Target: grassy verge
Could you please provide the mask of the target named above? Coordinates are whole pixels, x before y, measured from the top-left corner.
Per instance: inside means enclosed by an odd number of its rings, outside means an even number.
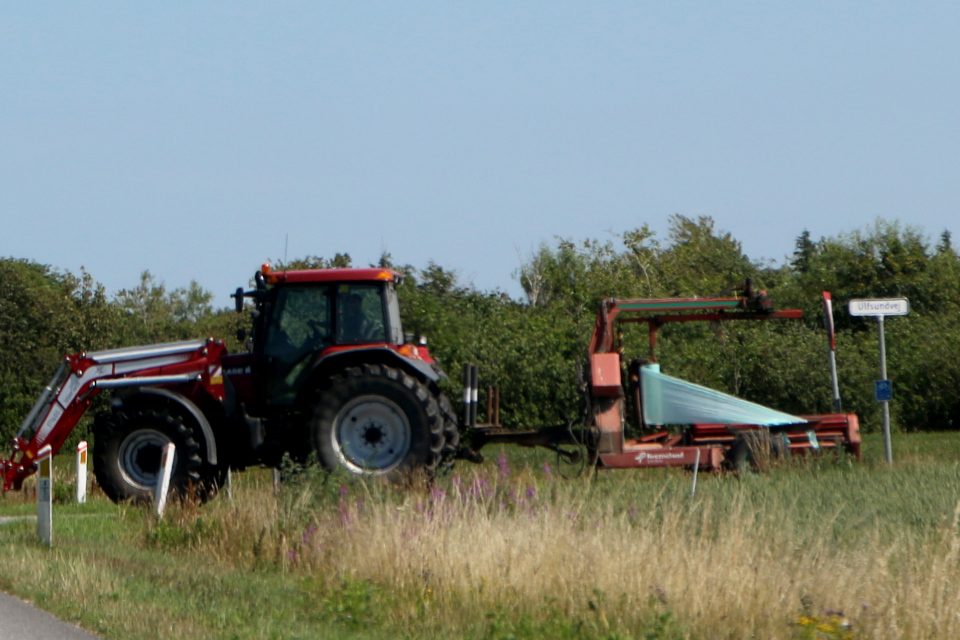
[[[173,505],[162,522],[143,509],[117,507],[95,494],[87,505],[55,506],[55,546],[49,550],[36,543],[33,521],[17,522],[0,527],[0,587],[109,638],[414,638],[437,637],[488,638],[960,638],[960,534],[958,522],[960,436],[927,434],[897,437],[893,469],[882,463],[882,441],[868,438],[864,462],[825,460],[791,465],[744,477],[701,475],[695,499],[690,496],[690,474],[677,470],[615,471],[572,480],[559,479],[553,457],[514,450],[481,466],[462,466],[436,483],[402,490],[379,483],[308,471],[292,477],[275,497],[268,474],[258,471],[236,475],[232,502],[222,497],[205,506]],[[0,515],[30,513],[29,497],[6,495]]]

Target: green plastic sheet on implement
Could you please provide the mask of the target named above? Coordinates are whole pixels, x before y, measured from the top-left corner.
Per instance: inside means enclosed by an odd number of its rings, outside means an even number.
[[[651,364],[641,368],[641,386],[644,422],[648,425],[735,424],[770,426],[806,423],[802,418],[783,413],[742,399],[660,373],[659,365]]]

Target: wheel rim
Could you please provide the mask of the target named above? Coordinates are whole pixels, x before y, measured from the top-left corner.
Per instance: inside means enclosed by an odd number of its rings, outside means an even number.
[[[152,429],[139,429],[130,433],[120,444],[118,455],[121,473],[126,481],[137,488],[146,490],[153,489],[157,484],[163,447],[171,441],[169,437],[162,432]]]
[[[395,403],[381,396],[360,396],[347,403],[338,414],[331,434],[333,448],[343,465],[353,472],[379,475],[387,473],[397,468],[407,456],[411,443],[411,429],[407,416]]]

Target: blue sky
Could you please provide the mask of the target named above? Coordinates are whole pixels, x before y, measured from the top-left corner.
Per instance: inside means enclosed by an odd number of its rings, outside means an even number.
[[[218,306],[266,259],[347,252],[362,266],[388,250],[398,262],[425,268],[429,260],[456,271],[463,282],[520,295],[513,273],[538,244],[559,238],[606,238],[646,223],[665,235],[669,215],[709,216],[741,242],[750,258],[783,261],[805,228],[816,238],[858,229],[881,217],[919,226],[934,239],[946,228],[958,233],[960,122],[960,3],[877,2],[706,2],[3,3],[0,16],[0,255],[26,258],[76,272],[83,266],[111,292],[134,286],[145,268],[173,289],[194,280],[215,293]]]

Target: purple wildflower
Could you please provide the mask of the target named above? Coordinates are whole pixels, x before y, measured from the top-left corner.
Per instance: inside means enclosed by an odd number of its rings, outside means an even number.
[[[543,471],[546,477],[548,478],[552,478],[552,472],[551,468],[549,464],[545,463],[543,466]]]
[[[344,497],[348,495],[348,489],[345,485],[341,485],[339,489],[339,496]]]
[[[533,487],[528,487],[526,490],[526,497],[531,499],[536,497],[536,489]]]
[[[509,478],[510,474],[510,470],[507,459],[505,455],[501,454],[498,458],[498,465],[500,476],[505,479]]]
[[[292,550],[287,551],[287,556],[290,561],[295,563],[297,560],[297,555],[296,551]]]

